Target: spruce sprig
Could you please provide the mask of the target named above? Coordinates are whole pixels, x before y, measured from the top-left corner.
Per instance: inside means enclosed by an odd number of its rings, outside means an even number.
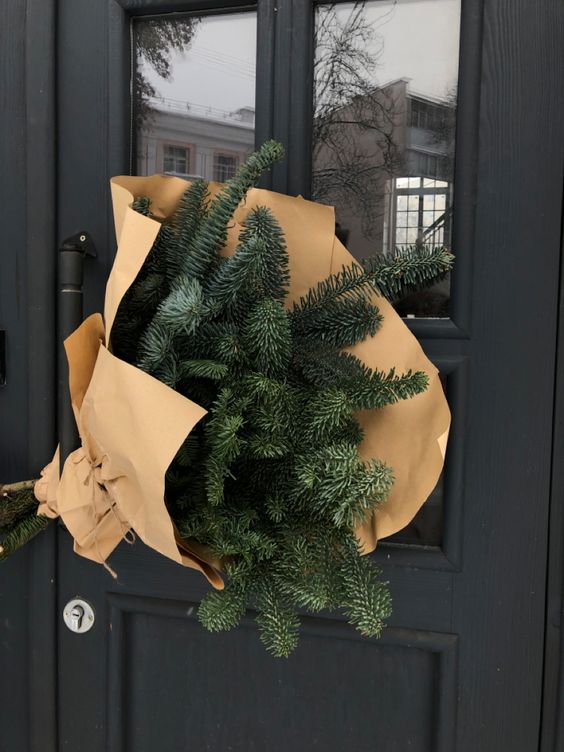
[[[38,504],[33,492],[34,481],[25,481],[16,484],[0,485],[0,561],[5,559],[47,527],[52,520],[48,517],[37,514]]]
[[[427,374],[373,370],[345,349],[377,334],[382,322],[377,293],[393,297],[398,291],[426,284],[449,271],[453,256],[444,249],[408,251],[351,265],[319,282],[292,306],[288,306],[289,262],[283,233],[271,209],[259,206],[248,212],[233,256],[220,256],[234,212],[263,170],[282,157],[282,146],[268,141],[210,201],[206,184],[199,180],[188,187],[175,216],[164,222],[148,261],[117,314],[121,321],[135,320],[126,346],[127,327],[116,328],[114,348],[131,356],[129,360],[208,409],[208,414],[186,439],[166,476],[167,507],[181,535],[206,546],[223,560],[228,586],[221,592],[210,592],[200,604],[199,619],[212,632],[236,627],[248,606],[255,608],[261,640],[275,656],[286,656],[298,645],[299,610],[342,609],[360,633],[377,637],[390,611],[389,593],[370,557],[361,556],[355,532],[357,525],[385,501],[393,482],[393,470],[377,459],[363,461],[358,450],[364,434],[355,414],[360,410],[375,410],[415,396],[427,388]],[[143,306],[144,284],[159,292],[157,302],[151,294]],[[138,198],[135,205],[144,213],[151,210],[147,202]],[[150,287],[158,274],[161,286]]]

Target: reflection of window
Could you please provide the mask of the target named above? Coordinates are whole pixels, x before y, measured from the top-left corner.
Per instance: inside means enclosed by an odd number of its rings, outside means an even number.
[[[411,108],[410,126],[427,130],[434,130],[440,128],[445,118],[446,108],[429,102],[411,98],[410,102]]]
[[[186,147],[182,147],[170,145],[164,145],[163,150],[163,172],[168,173],[176,173],[185,175],[189,173],[190,153],[190,149]]]
[[[408,160],[409,172],[415,175],[436,178],[441,177],[441,164],[439,155],[423,152],[412,149],[408,149]]]
[[[224,182],[234,176],[238,165],[238,158],[233,155],[218,153],[214,154],[214,164],[213,166],[214,180],[218,182]]]
[[[450,244],[450,186],[448,182],[424,177],[404,177],[394,179],[392,202],[390,202],[393,215],[390,223],[392,227],[391,247],[415,244],[431,247]]]

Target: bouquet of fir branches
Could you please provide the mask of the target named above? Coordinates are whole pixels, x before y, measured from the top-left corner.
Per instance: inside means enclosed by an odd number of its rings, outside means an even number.
[[[281,225],[273,208],[258,201],[248,208],[235,239],[236,216],[262,172],[284,156],[281,145],[271,140],[249,158],[233,179],[218,188],[198,179],[188,185],[174,211],[166,212],[147,195],[136,195],[132,208],[156,229],[152,247],[120,302],[111,330],[109,349],[101,348],[94,368],[101,322],[85,322],[94,343],[88,351],[98,381],[108,367],[141,385],[137,394],[146,395],[155,386],[187,404],[202,408],[165,474],[163,511],[178,543],[198,552],[197,560],[219,562],[226,581],[223,589],[213,590],[201,602],[198,618],[211,632],[233,628],[250,605],[256,610],[261,639],[273,655],[286,656],[297,646],[300,610],[342,609],[350,622],[364,635],[377,636],[391,608],[388,588],[359,540],[359,528],[384,504],[394,483],[394,469],[380,458],[362,452],[372,414],[400,408],[396,403],[414,399],[428,388],[429,376],[424,370],[370,368],[358,354],[358,343],[377,343],[384,302],[437,281],[449,271],[453,258],[445,248],[411,248],[343,266],[297,294],[292,286],[310,261],[311,247],[300,245],[298,220]],[[142,469],[150,479],[152,471],[95,452],[106,442],[89,440],[69,469],[82,479],[67,485],[69,524],[79,553],[104,561],[85,547],[105,545],[96,530],[104,527],[107,543],[111,525],[122,527],[105,550],[110,553],[120,539],[122,529],[140,527],[137,499],[128,517],[122,494],[114,493],[127,464],[138,475],[137,496],[143,495]],[[0,498],[0,527],[6,554],[46,525],[25,487]],[[86,421],[95,399],[84,386],[86,408],[74,405]],[[100,504],[86,497],[81,508],[75,499],[89,483]],[[117,417],[98,419],[98,430],[111,428]],[[126,409],[142,412],[148,400],[143,397]],[[122,460],[128,450],[125,439],[119,438]],[[40,507],[55,517],[56,504]],[[233,253],[224,253],[230,237]],[[122,403],[134,397],[123,391]],[[130,434],[130,457],[136,437]],[[151,537],[147,524],[142,539]],[[114,465],[115,482],[107,466]],[[158,438],[145,437],[148,446]]]

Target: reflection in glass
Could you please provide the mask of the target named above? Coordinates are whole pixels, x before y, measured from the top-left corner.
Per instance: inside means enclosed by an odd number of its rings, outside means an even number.
[[[208,180],[223,182],[233,176],[237,168],[254,149],[256,28],[256,12],[247,12],[206,17],[175,15],[134,21],[135,58],[134,101],[134,128],[135,132],[134,171],[139,175],[162,173],[188,178],[201,177]]]
[[[312,191],[314,199],[336,206],[340,237],[344,238],[350,251],[359,259],[377,253],[389,253],[404,245],[426,246],[451,245],[456,101],[460,15],[460,0],[369,0],[362,2],[318,6],[316,13],[315,98],[313,133],[313,162]],[[397,308],[403,316],[448,317],[450,283],[445,279],[440,285],[399,302]]]

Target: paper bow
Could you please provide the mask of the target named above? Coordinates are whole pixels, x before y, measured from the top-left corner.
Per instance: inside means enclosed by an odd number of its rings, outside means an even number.
[[[94,313],[65,342],[69,368],[70,395],[82,445],[67,458],[60,479],[58,450],[36,485],[35,494],[41,503],[38,512],[53,517],[60,516],[74,539],[74,550],[80,555],[103,564],[117,546],[132,530],[148,545],[174,561],[201,571],[214,586],[220,588],[223,584],[219,571],[219,562],[196,544],[192,546],[180,540],[164,502],[164,475],[180,445],[206,411],[149,375],[112,355],[104,344],[105,334],[102,316]],[[112,321],[115,315],[110,302],[106,304],[106,319]],[[142,264],[148,250],[142,248],[137,263]],[[121,265],[116,262],[117,282]],[[128,254],[128,264],[134,262]]]
[[[131,529],[147,544],[174,561],[201,571],[216,588],[224,586],[219,571],[221,563],[196,543],[180,542],[164,501],[164,474],[182,442],[206,411],[150,376],[113,356],[106,346],[120,301],[140,270],[161,226],[159,222],[130,208],[135,196],[149,196],[153,218],[163,219],[173,214],[188,184],[180,178],[156,175],[145,177],[116,176],[111,182],[118,250],[106,289],[105,309],[106,335],[100,315],[91,316],[65,342],[69,362],[71,398],[83,446],[68,457],[59,482],[57,454],[36,486],[40,514],[60,515],[74,538],[76,552],[102,564]],[[426,371],[430,381],[426,392],[382,409],[361,412],[358,417],[366,435],[359,451],[364,458],[378,458],[394,468],[395,481],[388,499],[356,529],[365,554],[375,548],[377,540],[393,534],[409,523],[435,486],[443,466],[450,421],[450,414],[438,373],[391,305],[375,293],[374,300],[384,320],[378,333],[349,349],[368,366],[377,370]],[[223,253],[230,256],[235,250],[241,225],[250,210],[259,205],[271,207],[286,236],[291,279],[287,303],[289,307],[317,283],[355,260],[335,236],[335,216],[332,207],[253,188],[236,212]],[[210,192],[215,195],[222,186],[211,183]]]

